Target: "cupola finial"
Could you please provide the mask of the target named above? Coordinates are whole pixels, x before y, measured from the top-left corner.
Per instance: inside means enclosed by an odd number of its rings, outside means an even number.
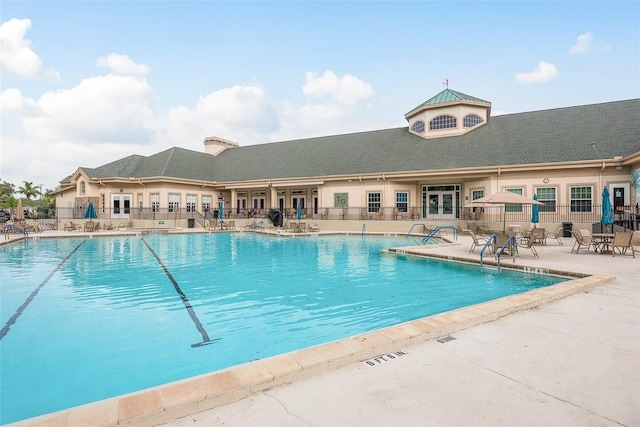
[[[446,80],[443,82],[443,86],[444,84],[448,90],[448,79],[444,79]]]

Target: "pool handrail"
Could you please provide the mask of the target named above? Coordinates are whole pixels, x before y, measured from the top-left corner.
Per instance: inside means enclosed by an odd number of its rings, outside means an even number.
[[[458,228],[454,226],[446,225],[442,226],[437,226],[431,231],[423,238],[422,243],[425,243],[439,231],[443,229],[453,229],[454,233],[454,239],[457,240],[458,232]]]
[[[17,232],[21,233],[28,237],[28,231],[19,227],[18,227],[14,224],[6,224],[3,226],[5,237],[7,236],[7,231],[10,229],[12,229]]]
[[[496,234],[492,234],[487,240],[480,252],[480,267],[482,267],[483,263],[483,254],[485,250],[489,247],[490,247],[490,244],[495,243],[497,242],[497,238]]]
[[[422,226],[423,228],[423,234],[427,229],[427,228],[426,224],[422,223],[413,223],[409,231],[408,232],[405,237],[408,239],[412,231],[415,226]]]
[[[506,241],[502,246],[501,248],[496,251],[496,256],[497,260],[498,270],[500,270],[500,258],[503,253],[505,249],[509,244],[511,241],[514,247],[511,251],[511,254],[512,260],[515,264],[515,253],[517,246],[517,241],[514,235],[509,235],[509,236]]]

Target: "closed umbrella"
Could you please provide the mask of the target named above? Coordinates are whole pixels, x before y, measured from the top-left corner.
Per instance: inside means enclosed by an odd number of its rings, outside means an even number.
[[[537,223],[539,223],[539,209],[538,205],[532,205],[532,214],[531,223],[533,223],[535,228]],[[533,199],[537,201],[537,195],[534,195]]]
[[[302,217],[302,210],[300,202],[297,206],[297,217],[298,221],[300,221]]]
[[[87,219],[93,219],[97,218],[97,214],[94,207],[93,203],[90,201],[87,208],[85,212],[84,218]]]
[[[20,221],[24,219],[24,212],[22,202],[23,201],[19,200],[17,206],[16,211],[14,217],[14,219]]]
[[[224,210],[224,204],[223,202],[219,202],[219,219],[223,219],[224,217],[224,213],[223,208]]]
[[[612,209],[608,187],[604,187],[602,194],[602,213],[601,224],[607,226],[613,224]],[[608,228],[610,227],[605,227]]]

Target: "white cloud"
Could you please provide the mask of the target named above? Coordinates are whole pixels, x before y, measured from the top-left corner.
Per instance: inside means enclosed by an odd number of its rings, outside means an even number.
[[[159,119],[160,125],[159,134],[165,144],[184,146],[188,145],[197,150],[202,149],[202,142],[206,136],[218,136],[238,142],[242,145],[248,145],[252,143],[268,142],[268,136],[277,132],[279,128],[278,112],[276,106],[267,96],[263,88],[256,86],[235,86],[214,92],[200,98],[193,110],[183,106],[171,109],[165,117]]]
[[[130,59],[127,55],[121,55],[112,53],[105,57],[98,57],[96,64],[100,66],[108,68],[112,72],[116,74],[137,76],[144,75],[148,75],[150,72],[150,66],[143,64],[139,64]]]
[[[41,114],[41,111],[36,101],[23,97],[20,91],[14,88],[11,88],[0,92],[0,114],[8,114],[23,115],[27,116]]]
[[[1,70],[3,77],[10,77],[40,80],[59,81],[60,77],[59,72],[51,68],[44,67],[42,60],[34,50],[29,39],[25,39],[26,32],[31,28],[31,21],[28,19],[18,19],[14,18],[5,22],[0,25],[0,54]]]
[[[534,71],[527,73],[517,73],[515,76],[517,82],[527,84],[541,82],[548,82],[552,80],[558,76],[559,72],[555,65],[541,61],[538,65]]]
[[[577,54],[584,53],[593,49],[597,49],[603,52],[611,51],[611,47],[609,45],[602,43],[596,43],[595,38],[593,34],[589,32],[577,36],[576,44],[570,48],[570,54]]]
[[[577,41],[575,45],[571,47],[570,52],[571,54],[582,53],[586,52],[592,48],[594,42],[594,38],[592,33],[585,33],[577,36]]]
[[[320,77],[316,73],[310,72],[306,72],[306,82],[303,88],[303,94],[315,97],[330,96],[337,100],[346,104],[355,104],[358,100],[367,98],[373,96],[374,92],[371,84],[367,83],[356,77],[350,74],[346,74],[342,78],[338,78],[332,71],[328,70]]]
[[[146,80],[129,76],[108,75],[85,79],[77,86],[71,89],[45,93],[38,101],[39,108],[44,112],[43,116],[25,118],[25,127],[31,135],[43,138],[52,142],[75,141],[82,144],[99,143],[113,143],[118,144],[135,142],[142,144],[150,142],[153,134],[153,113],[150,107],[155,93]]]
[[[358,131],[372,128],[362,122],[362,109],[371,105],[352,105],[336,100],[320,103],[308,103],[302,106],[271,98],[263,87],[256,85],[239,85],[222,89],[202,96],[191,106],[177,106],[164,115],[155,114],[152,107],[156,93],[144,77],[109,75],[86,78],[70,89],[46,92],[37,99],[26,98],[16,89],[8,89],[0,94],[3,112],[10,114],[15,126],[3,129],[1,167],[3,180],[18,183],[25,179],[52,189],[59,180],[72,173],[79,167],[96,167],[133,154],[150,155],[174,146],[203,151],[203,139],[208,136],[219,136],[239,143],[243,146],[261,143]],[[9,160],[22,157],[29,150],[29,161],[17,164]]]

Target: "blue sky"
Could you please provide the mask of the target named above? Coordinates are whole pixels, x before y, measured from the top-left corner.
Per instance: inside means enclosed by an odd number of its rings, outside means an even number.
[[[640,3],[636,1],[496,1],[291,2],[151,1],[4,1],[0,2],[0,36],[2,47],[0,179],[21,186],[24,180],[51,190],[79,167],[96,167],[132,154],[148,155],[176,146],[203,152],[204,137],[217,136],[237,142],[242,146],[301,138],[406,126],[404,114],[445,88],[443,82],[448,79],[450,88],[491,102],[494,115],[613,101],[640,97]]]

